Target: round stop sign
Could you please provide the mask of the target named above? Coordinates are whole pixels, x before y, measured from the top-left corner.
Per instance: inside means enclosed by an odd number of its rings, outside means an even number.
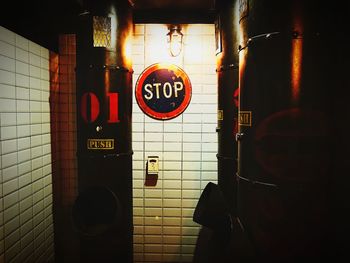
[[[165,120],[174,118],[181,114],[187,107],[191,99],[192,89],[190,81],[186,73],[182,69],[175,65],[171,64],[154,64],[145,69],[138,79],[135,92],[137,103],[144,113],[155,119]]]

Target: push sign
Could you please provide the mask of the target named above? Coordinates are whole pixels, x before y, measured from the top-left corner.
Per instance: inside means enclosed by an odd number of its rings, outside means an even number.
[[[139,106],[145,114],[155,119],[166,120],[174,118],[181,114],[187,107],[191,99],[192,90],[190,81],[186,73],[180,68],[175,65],[169,64],[153,64],[144,70],[144,71],[139,78],[136,85],[136,99]]]

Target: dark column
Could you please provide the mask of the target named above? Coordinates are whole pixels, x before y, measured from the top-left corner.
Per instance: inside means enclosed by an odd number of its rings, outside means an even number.
[[[259,260],[268,260],[274,262],[297,262],[310,258],[318,260],[335,257],[330,236],[331,229],[330,218],[332,187],[336,175],[332,174],[332,149],[331,144],[332,124],[329,106],[332,102],[331,89],[338,90],[339,81],[334,79],[335,68],[339,66],[329,50],[336,38],[337,23],[337,11],[329,5],[319,5],[317,1],[302,1],[249,0],[240,2],[240,29],[241,35],[239,84],[240,88],[239,120],[238,215],[254,246]]]
[[[132,220],[132,158],[131,135],[132,91],[132,73],[131,64],[128,52],[132,30],[132,18],[130,5],[128,1],[104,1],[85,1],[88,12],[80,16],[80,22],[77,37],[77,129],[78,185],[79,193],[73,208],[73,222],[80,236],[80,262],[132,262],[132,237],[133,233]]]
[[[238,37],[238,1],[234,0],[228,1],[218,1],[218,17],[216,23],[216,39],[218,48],[217,61],[218,91],[218,152],[217,156],[218,160],[218,184],[229,206],[230,214],[235,216],[236,212],[236,183],[237,159],[237,145],[235,139],[235,135],[237,131],[238,91],[239,93],[238,80],[238,48],[239,44]]]

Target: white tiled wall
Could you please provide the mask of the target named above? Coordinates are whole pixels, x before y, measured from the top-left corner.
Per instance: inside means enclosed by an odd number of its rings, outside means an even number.
[[[49,51],[42,47],[0,26],[0,262],[45,262],[53,257],[53,231],[52,208],[50,124],[49,89]]]
[[[183,114],[174,119],[166,121],[154,120],[143,114],[135,100],[133,106],[133,144],[134,154],[133,158],[134,230],[134,262],[191,262],[199,229],[199,225],[193,222],[192,216],[201,192],[209,181],[217,182],[217,136],[215,131],[217,120],[217,84],[216,71],[214,25],[188,25],[183,27],[184,39],[183,49],[179,57],[170,57],[167,47],[166,39],[167,29],[166,25],[154,24],[137,24],[134,31],[133,48],[134,87],[140,73],[149,65],[159,62],[175,63],[186,71],[191,81],[193,91],[191,103]],[[160,156],[160,171],[157,186],[144,186],[145,174],[145,163],[149,155]]]

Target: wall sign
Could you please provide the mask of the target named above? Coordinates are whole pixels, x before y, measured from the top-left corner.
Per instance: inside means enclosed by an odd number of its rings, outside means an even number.
[[[158,63],[159,64],[154,64],[145,69],[141,74],[136,85],[136,99],[139,106],[145,114],[155,119],[166,120],[174,118],[181,114],[187,107],[191,99],[192,89],[190,81],[188,76],[182,69],[175,65]]]

